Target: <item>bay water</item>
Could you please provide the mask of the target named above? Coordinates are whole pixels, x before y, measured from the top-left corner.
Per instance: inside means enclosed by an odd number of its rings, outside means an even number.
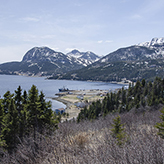
[[[118,84],[114,84],[106,82],[94,82],[82,81],[62,80],[46,80],[45,77],[28,77],[24,76],[8,75],[0,75],[0,95],[2,98],[4,94],[8,91],[12,92],[10,93],[16,93],[13,91],[17,90],[18,86],[21,86],[22,90],[22,94],[24,90],[29,91],[32,85],[35,85],[39,91],[39,92],[42,91],[45,95],[47,101],[49,101],[49,99],[52,103],[52,109],[54,110],[58,108],[65,108],[66,106],[62,103],[55,100],[50,99],[57,96],[55,94],[59,92],[58,88],[63,88],[63,86],[71,90],[87,90],[91,89],[110,90],[114,90],[118,88],[121,88],[126,85]]]

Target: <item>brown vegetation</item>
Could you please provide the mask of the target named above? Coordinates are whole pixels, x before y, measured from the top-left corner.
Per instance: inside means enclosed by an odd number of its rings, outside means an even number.
[[[31,164],[74,164],[87,164],[85,163],[94,164],[148,164],[160,164],[164,163],[164,140],[160,138],[157,134],[157,129],[153,126],[158,122],[160,122],[160,118],[161,113],[157,110],[153,110],[142,113],[135,113],[133,110],[127,113],[120,114],[121,122],[124,126],[125,132],[127,136],[127,141],[120,147],[115,141],[111,134],[112,123],[114,118],[116,118],[117,114],[111,115],[110,114],[105,117],[102,117],[92,122],[88,121],[84,121],[77,124],[75,121],[70,122],[66,122],[59,124],[59,129],[55,131],[55,133],[50,136],[42,135],[38,135],[37,139],[34,142],[33,137],[24,138],[24,141],[20,144],[18,146],[15,152],[11,155],[6,153],[1,150],[0,153],[4,155],[1,159],[0,163],[9,163],[16,164],[20,163]]]

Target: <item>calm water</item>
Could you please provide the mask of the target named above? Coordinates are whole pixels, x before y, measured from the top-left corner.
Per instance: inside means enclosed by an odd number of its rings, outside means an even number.
[[[55,94],[58,93],[58,89],[63,87],[64,86],[72,90],[94,89],[109,90],[113,90],[118,88],[122,88],[123,85],[118,84],[114,84],[102,82],[92,82],[80,81],[62,80],[45,80],[45,78],[43,77],[28,77],[22,76],[4,75],[0,75],[0,96],[2,97],[6,91],[10,91],[12,93],[17,89],[19,85],[21,86],[22,90],[26,90],[27,91],[30,89],[33,84],[36,85],[39,91],[43,91],[43,92],[45,95],[47,100],[51,100],[52,102],[52,108],[55,109],[63,107],[65,107],[65,105],[57,101],[49,99],[48,97],[55,97]]]

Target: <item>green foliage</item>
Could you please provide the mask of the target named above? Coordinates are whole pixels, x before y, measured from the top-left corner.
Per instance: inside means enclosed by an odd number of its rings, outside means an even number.
[[[18,137],[17,139],[18,129],[18,111],[16,110],[16,106],[15,106],[13,98],[12,100],[11,98],[8,110],[8,112],[4,117],[4,122],[1,135],[2,135],[2,140],[4,140],[6,144],[8,149],[10,150],[14,148],[16,145],[17,141]]]
[[[116,111],[121,113],[130,111],[132,108],[136,109],[135,111],[137,112],[139,108],[145,108],[145,106],[152,106],[156,107],[159,103],[164,104],[164,82],[161,78],[157,77],[152,84],[152,82],[146,82],[144,78],[142,81],[143,82],[137,81],[135,85],[133,83],[129,84],[129,88],[125,89],[123,88],[116,92],[112,93],[108,93],[106,97],[101,101],[99,100],[95,102],[93,102],[87,109],[87,107],[79,113],[77,120],[79,123],[79,121],[87,119],[92,120],[97,118],[100,116],[105,116],[109,113],[116,112]]]
[[[159,59],[154,60],[150,60],[146,59],[146,62],[143,58],[142,61],[137,61],[139,60],[133,61],[113,61],[107,62],[109,61],[103,62],[97,62],[87,67],[77,70],[72,71],[65,74],[61,74],[60,76],[55,76],[50,78],[59,79],[66,79],[83,80],[104,81],[108,81],[108,82],[112,81],[116,81],[118,82],[125,78],[134,82],[138,80],[146,79],[145,80],[146,81],[151,81],[155,80],[155,77],[158,76],[162,78],[164,77],[164,70],[163,72],[164,66],[164,61]],[[144,82],[145,81],[141,82],[144,88]],[[137,56],[140,55],[139,53]]]
[[[120,146],[125,143],[126,139],[126,133],[123,131],[126,129],[123,128],[123,124],[121,124],[121,120],[120,116],[117,116],[117,117],[113,119],[113,125],[112,123],[113,128],[111,129],[112,135],[117,141],[117,144]]]
[[[160,137],[164,139],[164,107],[161,111],[161,113],[162,113],[160,117],[162,121],[161,123],[156,123],[155,127],[158,129],[158,133],[156,134],[160,135]]]
[[[24,91],[22,96],[22,90],[20,86],[15,90],[15,94],[11,94],[8,90],[4,95],[3,97],[0,101],[0,147],[2,147],[10,152],[14,149],[21,139],[32,132],[33,132],[34,136],[34,141],[36,138],[38,133],[42,134],[45,127],[47,128],[47,132],[51,132],[49,131],[54,130],[57,128],[58,120],[57,116],[54,114],[51,108],[51,102],[46,102],[43,92],[42,91],[39,95],[38,90],[34,84],[29,91],[27,95],[27,91]]]

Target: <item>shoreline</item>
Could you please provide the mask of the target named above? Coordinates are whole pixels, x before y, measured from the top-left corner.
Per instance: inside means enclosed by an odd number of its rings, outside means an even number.
[[[74,119],[72,118],[76,119],[81,109],[83,109],[85,105],[87,106],[93,102],[99,99],[103,99],[106,95],[106,94],[110,92],[109,90],[102,90],[96,89],[93,89],[89,90],[73,90],[70,92],[61,92],[57,93],[58,97],[51,97],[52,100],[55,100],[61,102],[66,105],[65,112],[66,113],[70,114],[69,115],[66,119],[66,117],[62,117],[62,121],[69,120]]]
[[[61,102],[65,105],[66,105],[66,108],[70,106],[72,103],[69,101],[62,99],[60,98],[62,97],[54,97],[50,99],[55,100]]]

